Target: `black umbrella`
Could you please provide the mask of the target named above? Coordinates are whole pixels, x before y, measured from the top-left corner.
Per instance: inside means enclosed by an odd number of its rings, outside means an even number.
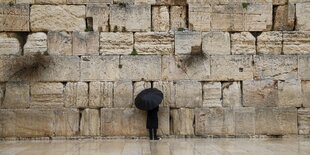
[[[135,99],[135,104],[138,109],[143,110],[147,110],[145,111],[151,110],[155,108],[160,105],[163,99],[163,93],[159,90],[155,88],[149,88],[140,92]]]

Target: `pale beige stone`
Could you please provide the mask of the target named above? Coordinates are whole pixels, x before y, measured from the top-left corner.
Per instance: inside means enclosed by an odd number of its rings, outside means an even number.
[[[243,81],[242,89],[243,87],[243,106],[250,107],[273,107],[278,105],[278,89],[277,82],[272,80],[262,80],[258,81],[247,80]]]
[[[2,105],[2,103],[4,99],[5,95],[5,84],[0,83],[0,108]]]
[[[34,4],[34,1],[36,0],[16,0],[16,4]]]
[[[303,32],[297,31],[291,32],[287,31],[283,33],[283,53],[286,54],[310,54],[310,32],[304,31]]]
[[[244,23],[245,27],[244,26],[244,31],[268,31],[272,29],[273,11],[273,7],[272,3],[263,3],[259,4],[255,3],[250,3],[245,10],[245,16],[244,14],[245,19]]]
[[[211,18],[212,8],[211,6],[207,4],[208,5],[193,5],[189,4],[188,13],[188,22],[189,29],[196,31],[210,31],[211,29]]]
[[[158,82],[154,82],[153,84],[153,88],[157,88],[157,89],[161,90],[164,96],[164,98],[162,104],[160,104],[160,107],[165,106],[163,107],[167,107],[174,106],[175,104],[175,92],[176,94],[175,84],[174,82],[164,81],[160,81]]]
[[[302,103],[302,95],[301,82],[300,80],[292,79],[293,80],[279,81],[278,82],[278,93],[279,101],[278,105],[284,107],[301,107]]]
[[[0,31],[29,31],[29,18],[30,10],[29,5],[25,4],[18,4],[11,6],[8,4],[2,4],[0,7],[0,22],[1,24]]]
[[[281,54],[282,52],[282,43],[283,39],[282,36],[282,32],[278,31],[273,31],[271,32],[262,32],[262,34],[257,37],[257,53],[260,54]]]
[[[113,0],[67,0],[67,4],[99,4],[103,3],[112,4],[113,2]]]
[[[170,26],[169,23],[169,10],[168,6],[152,6],[152,31],[162,32],[166,32],[169,31]]]
[[[89,87],[89,107],[95,108],[102,107],[107,108],[111,108],[113,105],[114,85],[113,82],[90,82]]]
[[[178,30],[180,28],[187,28],[187,7],[185,6],[170,6],[170,29],[173,30]]]
[[[84,31],[86,27],[85,20],[85,6],[83,5],[50,5],[31,5],[30,19],[31,31]]]
[[[133,94],[134,96],[133,95],[134,99],[135,99],[139,93],[145,89],[151,88],[151,82],[141,81],[139,82],[135,82],[133,85],[133,92],[134,92]]]
[[[57,32],[51,31],[47,33],[48,45],[48,54],[51,55],[72,55],[72,37],[71,33],[65,32]]]
[[[187,0],[187,3],[190,4],[196,4],[200,5],[207,4],[217,4],[217,5],[221,4],[225,4],[242,3],[255,3],[260,4],[271,3],[274,1],[272,0]]]
[[[83,110],[82,114],[80,127],[81,135],[88,136],[98,136],[100,133],[100,114],[99,110],[95,109],[86,109],[84,110]]]
[[[290,4],[291,3],[295,4],[298,3],[305,3],[310,2],[310,0],[288,0]]]
[[[72,41],[73,49],[73,55],[99,55],[99,32],[74,32],[72,33],[73,43]]]
[[[138,32],[134,34],[134,42],[135,40],[134,48],[138,54],[162,54],[160,55],[169,54],[173,54],[174,52],[174,34],[167,32]]]
[[[295,21],[295,6],[293,4],[289,3],[287,5],[283,5],[277,6],[275,10],[274,11],[275,13],[274,17],[274,21],[273,30],[279,31],[288,30],[292,30],[294,29]]]
[[[57,5],[62,4],[66,4],[66,0],[34,0],[34,3],[37,4],[56,4]]]
[[[175,86],[176,92],[175,96],[176,102],[174,107],[179,108],[197,108],[202,107],[202,85],[200,82],[196,81],[177,81]]]
[[[240,82],[223,82],[222,84],[223,106],[226,107],[242,107],[241,94],[241,86]]]
[[[303,103],[302,101],[303,107],[305,107],[309,108],[310,106],[310,81],[302,81],[301,84],[302,93],[302,97]]]
[[[88,84],[84,82],[69,82],[65,85],[64,92],[64,98],[65,107],[71,107],[84,108],[88,106],[88,99],[89,101],[88,92]]]
[[[109,31],[110,27],[109,26],[108,20],[109,22],[110,8],[105,4],[100,5],[98,4],[88,4],[86,8],[86,17],[88,17],[92,18],[92,27],[94,31],[100,31],[98,32],[105,31]]]
[[[56,109],[55,111],[54,109],[55,118],[54,125],[53,123],[54,132],[56,136],[66,136],[64,137],[77,136],[79,133],[80,115],[80,114],[78,110],[76,109]],[[50,121],[49,119],[48,121]]]
[[[238,135],[243,135],[248,136],[255,135],[255,108],[253,107],[239,107],[241,108],[236,108],[234,109],[235,127],[235,134]]]
[[[129,108],[133,107],[133,85],[131,81],[116,81],[114,84],[114,90],[113,103],[113,107],[116,108]]]
[[[29,83],[23,82],[9,82],[5,84],[7,85],[6,86],[4,98],[2,106],[4,108],[29,108],[30,104],[30,88]]]
[[[194,123],[193,125],[194,119],[194,110],[192,109],[185,108],[181,108],[179,109],[173,109],[170,111],[171,115],[171,123],[172,133],[170,134],[179,135],[194,135]]]
[[[186,5],[187,4],[187,0],[156,0],[156,4],[159,5]],[[149,0],[147,1],[151,1],[153,0]]]
[[[301,135],[309,135],[310,133],[310,109],[308,108],[304,108],[302,109],[298,109],[298,134]]]
[[[5,3],[9,4],[7,3],[14,4],[15,4],[15,0],[1,0],[0,3],[1,4],[7,4]]]
[[[273,5],[283,5],[287,4],[288,0],[272,0]]]
[[[45,33],[41,32],[36,32],[38,33],[33,33],[27,36],[27,41],[25,45],[24,46],[24,51],[23,49],[24,54],[29,54],[38,53],[45,54],[47,51],[47,35]]]
[[[309,21],[310,15],[310,3],[297,3],[296,6],[296,28],[294,29],[301,31],[309,31],[310,29],[310,25]]]
[[[232,48],[231,50],[232,54],[252,54],[250,55],[256,54],[256,49],[255,45],[256,41],[255,37],[250,33],[248,32],[243,32],[239,33],[233,33],[231,36],[231,44]]]
[[[11,37],[8,35],[4,33],[0,33],[0,55],[19,55],[21,52],[20,44],[17,38]]]
[[[222,89],[221,82],[207,82],[203,84],[203,107],[221,107],[222,105]]]
[[[298,78],[304,80],[310,80],[310,56],[299,56],[298,59]]]
[[[201,32],[175,32],[175,54],[197,54],[202,52],[202,48],[201,45],[202,43]]]
[[[205,32],[203,33],[202,34],[202,50],[204,54],[213,55],[230,55],[230,46],[231,48],[230,41],[230,34],[227,32]]]
[[[63,91],[64,93],[64,87],[62,83],[44,83],[41,82],[37,83],[32,83],[31,86],[31,92],[30,90],[31,96],[31,106],[34,107],[60,107],[64,106],[64,96]]]
[[[115,33],[109,32],[103,32],[101,33],[100,34],[100,54],[105,55],[113,54],[128,55],[132,53],[133,52],[133,48],[134,40],[133,33],[128,32],[124,32],[120,33],[119,32]]]

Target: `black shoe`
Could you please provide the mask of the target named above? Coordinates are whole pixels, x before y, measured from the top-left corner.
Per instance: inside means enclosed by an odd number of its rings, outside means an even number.
[[[152,140],[162,140],[160,139],[162,138],[156,137]]]

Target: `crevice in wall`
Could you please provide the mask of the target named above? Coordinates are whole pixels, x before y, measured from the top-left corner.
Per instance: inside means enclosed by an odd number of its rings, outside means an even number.
[[[28,32],[19,32],[17,33],[8,33],[6,34],[10,37],[16,38],[19,42],[21,51],[20,50],[21,54],[21,55],[25,55],[24,54],[23,48],[27,41],[27,38],[30,33]]]
[[[277,5],[273,5],[272,16],[272,28],[273,32],[275,29],[275,22],[276,16],[275,18],[277,10],[279,6]]]
[[[250,32],[255,38],[255,55],[257,55],[257,53],[258,43],[257,45],[258,36],[262,34],[262,32]]]
[[[243,81],[241,81],[239,82],[241,91],[240,94],[241,92],[240,98],[241,96],[241,103],[240,103],[242,107],[245,107],[244,104],[243,89]]]
[[[85,21],[86,19],[86,27],[85,32],[94,31],[93,24],[93,17],[86,17]]]
[[[295,8],[294,17],[294,22],[293,31],[296,31],[297,21],[297,13],[296,4],[294,4],[294,10]]]
[[[87,102],[88,106],[87,104],[88,108],[90,105],[89,106],[90,94],[90,82],[89,81],[85,83],[87,83],[87,95],[88,93],[87,98],[88,104]]]

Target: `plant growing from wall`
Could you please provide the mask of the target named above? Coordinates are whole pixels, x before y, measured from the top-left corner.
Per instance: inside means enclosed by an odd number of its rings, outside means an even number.
[[[243,9],[247,9],[250,4],[251,3],[245,2],[243,2],[242,5]]]
[[[133,50],[130,55],[138,55],[138,54],[135,48],[133,48]]]

